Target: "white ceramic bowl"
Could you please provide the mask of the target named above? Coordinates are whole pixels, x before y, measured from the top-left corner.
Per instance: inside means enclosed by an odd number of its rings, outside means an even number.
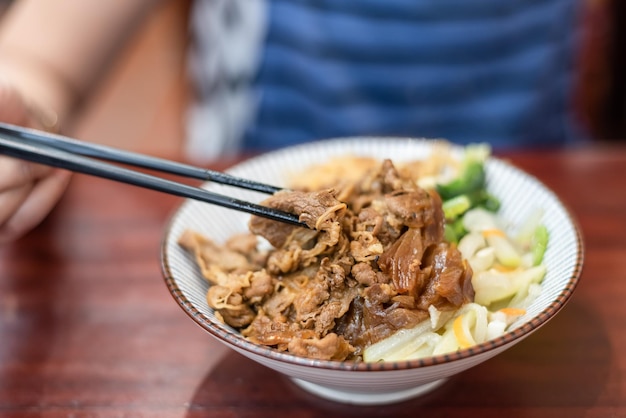
[[[542,293],[505,335],[494,340],[449,354],[404,362],[378,363],[323,361],[297,357],[249,342],[235,330],[217,320],[206,302],[207,282],[201,277],[192,257],[178,246],[177,240],[183,231],[190,228],[204,234],[217,242],[222,242],[235,233],[247,230],[249,215],[195,201],[185,201],[175,213],[167,227],[162,247],[162,267],[166,283],[174,299],[193,320],[221,342],[247,357],[288,376],[306,390],[331,400],[356,404],[379,404],[395,402],[419,395],[436,387],[447,378],[489,359],[516,344],[536,330],[559,312],[573,293],[580,276],[583,259],[582,241],[577,226],[558,197],[532,176],[496,158],[490,158],[486,166],[489,190],[501,200],[501,217],[514,223],[520,222],[539,206],[545,211],[544,222],[549,231],[550,239],[544,260],[547,267]],[[268,153],[244,162],[229,170],[230,174],[281,186],[292,172],[299,172],[308,165],[326,161],[329,157],[353,154],[403,161],[419,159],[429,156],[433,143],[427,140],[392,138],[345,138],[311,143]],[[265,197],[258,193],[206,183],[206,188],[248,201],[260,201]]]

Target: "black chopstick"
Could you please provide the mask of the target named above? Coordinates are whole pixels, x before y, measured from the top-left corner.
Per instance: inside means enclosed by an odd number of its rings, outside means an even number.
[[[215,193],[204,189],[183,184],[147,174],[128,169],[80,155],[76,155],[66,151],[48,146],[18,139],[2,130],[0,134],[0,154],[85,174],[108,179],[153,190],[209,203],[301,227],[308,226],[299,220],[297,215]]]
[[[154,157],[101,145],[87,143],[66,137],[3,123],[0,123],[0,136],[13,138],[26,142],[45,145],[71,153],[134,166],[201,180],[205,180],[241,188],[272,194],[282,189],[274,186],[232,176],[224,173]]]

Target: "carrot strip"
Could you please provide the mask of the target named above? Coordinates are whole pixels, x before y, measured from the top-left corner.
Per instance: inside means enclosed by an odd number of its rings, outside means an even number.
[[[475,344],[471,341],[470,341],[464,331],[463,326],[463,315],[459,315],[454,321],[453,326],[453,330],[456,338],[461,348],[467,348]]]
[[[506,234],[502,230],[495,228],[491,229],[486,229],[481,231],[481,234],[486,238],[490,236],[495,236],[506,237]]]
[[[503,273],[507,273],[515,271],[519,268],[517,267],[513,267],[505,266],[501,264],[494,264],[493,268],[498,271]]]
[[[508,316],[521,316],[527,313],[525,309],[508,307],[510,308],[503,308],[498,311],[501,312]]]

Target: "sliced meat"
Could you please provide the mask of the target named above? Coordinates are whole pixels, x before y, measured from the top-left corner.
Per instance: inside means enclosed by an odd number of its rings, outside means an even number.
[[[288,351],[293,354],[300,356],[317,359],[326,360],[336,360],[341,361],[345,359],[354,352],[354,348],[342,337],[334,333],[331,333],[320,339],[316,338],[293,338],[288,344]]]
[[[284,191],[279,192],[262,202],[262,204],[282,211],[299,215],[299,219],[313,229],[322,230],[330,228],[330,224],[336,221],[338,215],[346,209],[346,204],[337,200],[332,189],[316,192]],[[253,216],[249,223],[249,228],[252,233],[264,237],[276,248],[281,248],[287,241],[293,232],[298,227],[264,218]]]
[[[414,190],[398,190],[385,195],[385,201],[390,212],[402,220],[403,224],[410,228],[422,228],[435,222],[435,217],[433,199],[429,193],[421,188]]]
[[[422,256],[424,252],[421,230],[416,228],[410,228],[378,259],[378,265],[383,273],[389,276],[397,292],[413,294],[419,293],[424,283],[418,283]]]
[[[471,283],[472,271],[468,263],[464,261],[460,252],[457,248],[451,246],[446,243],[440,243],[435,248],[431,256],[431,274],[428,282],[423,292],[418,299],[418,307],[426,311],[431,304],[440,310],[447,310],[456,309],[466,303],[474,301],[474,290]]]

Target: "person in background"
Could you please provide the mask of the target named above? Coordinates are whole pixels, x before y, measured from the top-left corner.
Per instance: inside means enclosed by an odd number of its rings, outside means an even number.
[[[197,0],[192,6],[190,19],[191,41],[189,68],[197,95],[188,112],[188,133],[185,146],[188,154],[205,161],[241,151],[261,152],[307,141],[342,136],[373,135],[445,138],[455,143],[488,142],[496,149],[544,146],[566,146],[585,139],[573,116],[572,104],[580,2],[568,0],[443,0],[436,2],[421,0]],[[56,131],[73,114],[142,17],[159,2],[155,0],[96,1],[79,0],[15,0],[0,27],[0,121]],[[70,176],[63,171],[0,157],[0,243],[16,239],[43,219],[61,196]]]

